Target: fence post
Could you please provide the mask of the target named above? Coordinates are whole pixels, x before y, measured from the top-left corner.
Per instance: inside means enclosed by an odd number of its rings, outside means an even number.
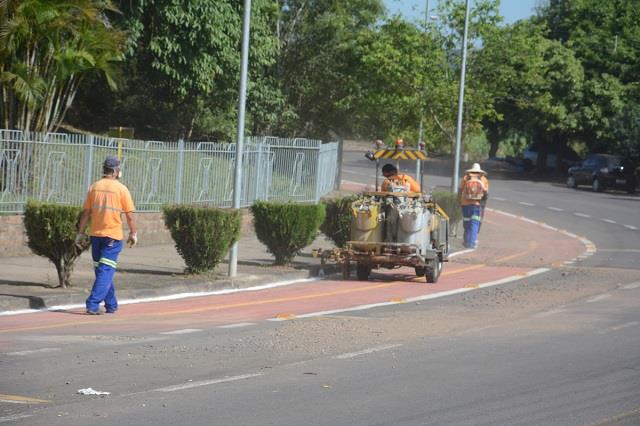
[[[87,140],[87,147],[85,153],[85,169],[84,174],[85,190],[88,190],[92,183],[92,173],[93,161],[94,139],[94,135],[88,135]]]
[[[318,148],[317,160],[316,165],[316,177],[315,202],[317,203],[319,202],[321,189],[320,188],[321,184],[322,158],[323,160],[322,150],[322,146],[321,144]]]
[[[176,187],[175,200],[176,204],[180,204],[182,201],[182,188],[183,184],[184,164],[184,156],[185,144],[183,139],[179,139],[178,144],[178,160],[176,182]]]
[[[342,136],[338,136],[337,159],[337,167],[336,180],[334,183],[334,190],[340,190],[342,175],[343,150],[344,148],[344,140]]]

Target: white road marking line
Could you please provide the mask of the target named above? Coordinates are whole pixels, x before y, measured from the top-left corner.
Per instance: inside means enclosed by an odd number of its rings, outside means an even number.
[[[632,327],[636,326],[640,324],[640,322],[636,321],[631,321],[633,322],[624,323],[617,326],[610,327],[608,330],[613,331],[617,331],[625,328]]]
[[[472,252],[473,252],[477,249],[464,249],[466,250],[461,250],[456,252],[450,253],[448,256],[449,258]]]
[[[30,417],[33,415],[23,414],[15,414],[17,415],[12,415],[8,416],[0,417],[0,423],[2,423],[14,421]]]
[[[255,325],[255,323],[248,322],[244,322],[242,323],[238,323],[226,325],[218,326],[217,328],[223,329],[227,329],[245,327]]]
[[[170,331],[166,332],[162,332],[159,334],[168,335],[178,335],[194,333],[199,332],[204,330],[200,329],[180,329],[178,330]]]
[[[523,274],[515,275],[498,280],[480,284],[473,288],[465,287],[452,290],[435,293],[406,299],[405,303],[410,303],[440,298],[476,290],[482,288],[501,285],[543,273],[548,272],[550,268],[539,268]],[[397,305],[397,302],[382,302],[378,303],[363,305],[340,309],[315,312],[305,314],[297,315],[295,319],[307,318],[330,315],[347,312],[366,310],[381,307]],[[289,319],[283,318],[271,318],[267,321],[286,321]]]
[[[539,225],[541,225],[541,223],[537,221],[524,217],[520,217],[520,220],[524,221],[528,223]]]
[[[203,292],[180,293],[171,295],[145,298],[121,300],[118,301],[119,305],[133,304],[162,301],[177,300],[187,298],[199,297],[217,295],[221,295],[251,291],[258,291],[266,289],[318,281],[321,279],[316,277],[312,278],[307,278],[281,281],[244,288],[226,289]],[[39,309],[29,309],[13,311],[4,311],[0,312],[0,316],[10,316],[14,315],[65,310],[69,310],[81,308],[85,308],[85,304],[75,304],[73,305],[62,305]]]
[[[591,216],[590,215],[578,212],[575,212],[574,215],[580,217],[587,218],[591,218]]]
[[[527,202],[521,202],[523,201],[519,202],[519,204],[526,206],[531,206],[531,207],[535,206],[535,204]]]
[[[544,222],[541,226],[546,229],[552,230],[557,232],[558,228],[551,226],[545,223]]]
[[[599,302],[600,301],[608,298],[612,296],[609,294],[600,294],[602,295],[595,296],[588,299],[587,300],[586,302],[589,303]]]
[[[561,231],[563,234],[572,238],[580,238],[575,234],[571,233],[567,231]]]
[[[256,373],[252,374],[248,374],[230,377],[219,379],[215,379],[189,383],[184,384],[165,387],[151,390],[154,392],[171,392],[189,389],[199,387],[211,385],[236,381],[243,380],[250,378],[262,376],[265,374],[263,373]]]
[[[533,316],[535,317],[546,317],[557,314],[565,312],[565,309],[561,308],[557,308],[559,309],[555,309],[538,313]]]
[[[613,220],[605,218],[602,218],[601,220],[608,223],[612,224],[616,224],[617,222]]]
[[[492,197],[492,199],[499,201],[506,201],[506,199],[499,197]]]
[[[564,209],[556,207],[550,206],[548,207],[547,208],[547,209],[555,211],[560,212],[564,211]]]
[[[630,225],[623,225],[624,227],[629,229],[632,230],[637,230],[638,228],[634,226]]]
[[[34,354],[44,353],[57,352],[61,350],[60,348],[41,348],[39,349],[29,350],[6,353],[6,355],[15,356],[22,356]]]
[[[386,345],[367,349],[359,351],[338,355],[333,357],[335,359],[347,359],[354,358],[359,356],[377,352],[395,348],[402,346],[401,344],[389,344],[391,345]]]
[[[633,283],[622,286],[621,288],[626,290],[630,290],[638,288],[640,288],[640,282],[636,283]]]

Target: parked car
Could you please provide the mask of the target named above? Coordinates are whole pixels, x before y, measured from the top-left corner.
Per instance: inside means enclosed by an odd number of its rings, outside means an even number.
[[[524,163],[529,170],[537,165],[538,149],[536,145],[530,145],[522,153]],[[571,148],[567,148],[562,157],[562,170],[566,170],[568,167],[573,166],[579,163],[580,157]],[[545,168],[552,169],[557,169],[557,154],[553,152],[547,152]]]
[[[566,184],[568,187],[575,188],[580,185],[590,185],[595,192],[600,192],[610,188],[622,189],[630,193],[635,193],[636,185],[635,167],[622,157],[617,155],[597,154],[590,154],[580,165],[569,168]]]

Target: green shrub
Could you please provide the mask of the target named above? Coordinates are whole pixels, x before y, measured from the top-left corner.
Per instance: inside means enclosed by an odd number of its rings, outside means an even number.
[[[24,215],[24,225],[28,240],[28,247],[37,255],[48,258],[56,267],[60,287],[66,288],[71,286],[70,277],[75,262],[82,252],[90,246],[89,238],[85,238],[80,247],[75,246],[75,239],[80,216],[82,212],[81,207],[29,201],[26,205]]]
[[[196,207],[187,205],[172,205],[163,207],[164,221],[175,243],[175,247],[187,266],[187,272],[194,273],[202,273],[214,269],[227,254],[232,244],[238,240],[240,232],[241,216],[240,212],[236,210],[224,210],[213,208]]]
[[[358,198],[352,195],[346,197],[323,200],[326,210],[326,217],[320,228],[323,233],[335,243],[337,247],[343,248],[350,237],[351,215],[351,204]]]
[[[254,218],[254,225],[257,237],[269,250],[275,256],[275,264],[282,265],[289,263],[299,252],[303,248],[312,243],[325,216],[325,208],[324,204],[312,205],[304,205],[288,203],[271,203],[258,201],[251,208]]]
[[[452,227],[460,221],[462,220],[462,210],[456,194],[449,192],[441,191],[443,192],[434,192],[432,196],[434,200],[446,213],[449,217]]]

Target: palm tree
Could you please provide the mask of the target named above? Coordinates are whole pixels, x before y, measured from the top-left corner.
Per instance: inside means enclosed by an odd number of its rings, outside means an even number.
[[[56,131],[62,122],[84,77],[94,72],[103,74],[111,87],[115,89],[116,65],[123,57],[124,34],[111,27],[105,13],[118,11],[109,0],[0,0],[0,124],[5,128],[47,132]]]

